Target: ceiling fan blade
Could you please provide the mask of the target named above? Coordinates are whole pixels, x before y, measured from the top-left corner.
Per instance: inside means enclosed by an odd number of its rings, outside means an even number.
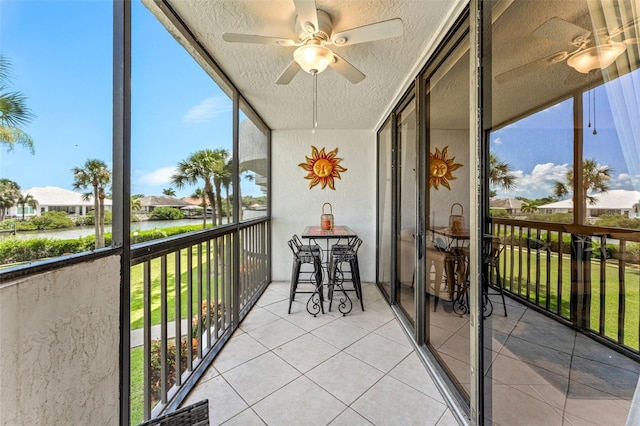
[[[570,44],[576,39],[581,38],[585,40],[591,36],[591,31],[571,23],[558,17],[553,17],[534,30],[533,35],[538,37],[556,40]]]
[[[302,28],[308,33],[313,34],[317,32],[319,28],[318,23],[317,7],[316,6],[315,0],[293,0],[298,16],[299,22]]]
[[[286,85],[290,83],[300,69],[301,69],[298,63],[293,60],[281,74],[277,80],[276,79],[276,84]]]
[[[343,76],[348,79],[351,83],[356,84],[365,79],[366,76],[356,68],[344,59],[338,55],[334,53],[334,61],[329,64],[330,67]]]
[[[504,83],[531,73],[565,60],[570,56],[568,52],[563,51],[534,61],[499,74],[495,78],[496,82],[500,83]]]
[[[403,33],[403,27],[402,20],[398,18],[393,19],[363,26],[347,30],[333,34],[331,39],[333,44],[340,46],[351,45],[360,43],[373,41],[401,36]]]
[[[275,37],[256,35],[247,34],[229,33],[224,33],[222,37],[224,41],[231,42],[249,43],[260,44],[282,46],[292,46],[301,45],[297,43],[290,39]]]

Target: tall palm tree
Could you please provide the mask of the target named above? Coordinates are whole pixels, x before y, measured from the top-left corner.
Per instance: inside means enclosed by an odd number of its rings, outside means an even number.
[[[168,197],[175,197],[176,195],[175,190],[172,188],[167,188],[162,190],[163,195],[167,196]]]
[[[6,90],[10,83],[11,65],[8,59],[0,54],[0,142],[12,150],[16,144],[22,145],[34,153],[34,143],[31,137],[19,127],[26,125],[31,122],[34,116],[30,110],[26,105],[26,97],[20,92],[11,92]]]
[[[25,219],[25,205],[29,205],[31,207],[35,209],[37,206],[37,201],[33,196],[28,193],[26,194],[20,194],[16,202],[16,204],[21,206],[22,214],[22,221],[26,220]]]
[[[140,199],[143,197],[132,196],[130,202],[130,207],[132,212],[136,212],[141,210],[142,209],[142,205]]]
[[[222,205],[221,188],[226,175],[227,161],[229,154],[228,150],[224,149],[216,149],[212,151],[214,156],[213,167],[213,182],[217,196],[216,204],[218,215],[218,225],[222,225]]]
[[[177,166],[176,171],[171,177],[171,184],[180,189],[187,185],[196,185],[200,179],[204,182],[204,191],[209,200],[209,204],[213,207],[216,205],[213,181],[214,177],[214,167],[217,156],[213,149],[204,149],[193,153],[185,160],[180,161]],[[212,221],[215,226],[216,223],[216,212],[214,207],[212,210]]]
[[[0,180],[0,220],[4,220],[6,216],[8,209],[15,205],[17,201],[21,194],[19,185],[15,182],[8,179],[4,178]]]
[[[227,223],[231,223],[231,209],[230,194],[230,190],[232,183],[233,161],[231,158],[226,163],[224,167],[222,176],[220,177],[222,186],[225,190],[225,199],[227,218]]]
[[[73,188],[76,190],[92,187],[93,192],[83,193],[83,200],[89,200],[93,195],[94,205],[95,248],[101,248],[105,246],[104,227],[104,199],[106,198],[105,187],[110,183],[111,177],[111,173],[108,169],[106,163],[97,159],[90,159],[85,162],[84,167],[74,167],[72,170],[74,177]]]
[[[491,186],[498,187],[506,191],[513,190],[516,186],[517,177],[513,174],[509,164],[499,159],[496,154],[490,152],[489,161],[489,182]],[[490,196],[492,197],[496,195],[495,190],[490,190]]]
[[[206,227],[207,207],[208,206],[207,201],[207,196],[205,192],[202,188],[197,188],[191,196],[193,198],[201,200],[200,206],[202,207],[203,211],[203,229],[207,228]]]
[[[597,203],[597,199],[587,192],[603,193],[608,191],[609,187],[609,182],[613,171],[608,165],[599,165],[595,159],[586,159],[583,163],[583,180],[582,185],[578,187],[582,192],[584,203],[583,210],[586,215],[586,206],[587,200],[591,206]],[[573,168],[566,173],[565,182],[556,181],[554,192],[557,197],[566,197],[569,193],[569,188],[575,191],[575,186]]]
[[[523,202],[520,209],[522,213],[532,213],[537,212],[538,208],[535,202],[533,201],[528,200]]]

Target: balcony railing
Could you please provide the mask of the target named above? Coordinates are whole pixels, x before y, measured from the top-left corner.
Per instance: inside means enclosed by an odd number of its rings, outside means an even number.
[[[257,220],[239,225],[216,228],[187,235],[150,242],[133,247],[131,262],[131,365],[130,384],[131,390],[130,411],[132,424],[157,416],[172,404],[177,405],[201,375],[209,362],[227,340],[269,282],[268,236],[269,232],[269,220]]]
[[[640,232],[622,229],[492,218],[492,234],[498,236],[505,247],[499,265],[505,288],[513,297],[537,307],[560,320],[600,338],[633,356],[639,355],[640,323]]]

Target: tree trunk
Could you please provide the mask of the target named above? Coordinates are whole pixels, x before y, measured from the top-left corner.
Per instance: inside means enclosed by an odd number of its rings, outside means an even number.
[[[100,248],[105,247],[105,233],[104,229],[105,225],[105,213],[104,202],[105,196],[104,189],[102,188],[100,189],[99,208],[99,231],[100,233],[99,238]]]
[[[215,198],[215,194],[213,193],[213,189],[211,184],[209,181],[205,182],[205,194],[206,192],[208,199],[209,197],[209,202],[212,207],[212,223],[215,227],[216,223]],[[206,208],[205,210],[205,215],[206,213]]]
[[[216,189],[217,198],[216,202],[218,217],[218,225],[222,225],[222,219],[223,215],[222,210],[221,187],[220,183],[214,180],[215,189]]]
[[[98,188],[97,184],[93,184],[94,192],[94,235],[95,239],[94,246],[96,249],[101,248],[100,243],[100,238],[99,240],[100,235],[99,218],[99,199]]]

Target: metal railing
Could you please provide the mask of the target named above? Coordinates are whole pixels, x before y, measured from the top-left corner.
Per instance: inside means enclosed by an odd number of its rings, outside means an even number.
[[[270,276],[268,248],[269,220],[258,220],[234,226],[226,226],[132,246],[131,261],[131,372],[130,377],[131,397],[130,402],[132,423],[155,417],[179,402],[186,395],[269,283]]]
[[[492,234],[499,237],[504,247],[499,266],[505,289],[513,297],[536,307],[577,328],[596,336],[626,352],[635,356],[640,355],[640,232],[632,230],[497,218],[492,218]]]

